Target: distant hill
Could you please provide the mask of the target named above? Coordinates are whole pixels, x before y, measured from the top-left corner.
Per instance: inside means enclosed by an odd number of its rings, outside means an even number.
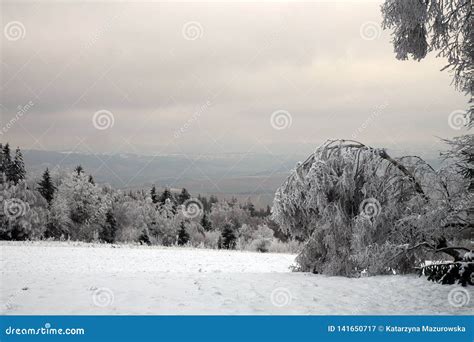
[[[46,168],[52,170],[58,167],[62,170],[71,170],[80,164],[85,168],[86,172],[92,174],[97,183],[107,183],[116,188],[129,189],[145,187],[155,184],[160,187],[180,188],[185,187],[193,194],[214,194],[220,197],[236,197],[240,199],[250,198],[260,206],[270,204],[276,189],[283,181],[290,171],[303,156],[299,158],[295,156],[276,156],[268,154],[231,154],[194,156],[178,155],[169,155],[147,156],[131,154],[91,154],[72,152],[62,152],[31,150],[24,150],[25,163],[29,174],[33,177],[39,177]]]
[[[131,154],[92,154],[73,152],[66,152],[31,150],[24,150],[25,163],[30,177],[39,177],[45,169],[73,170],[79,164],[83,166],[88,174],[92,174],[96,182],[100,184],[109,184],[115,188],[126,189],[148,188],[154,183],[160,188],[169,187],[177,190],[185,187],[194,195],[200,194],[207,195],[213,194],[221,198],[229,198],[234,197],[242,201],[249,199],[258,207],[264,207],[272,203],[275,191],[288,175],[297,162],[306,159],[306,155],[237,154],[218,154],[194,156],[176,154],[151,156]],[[439,166],[439,162],[433,158],[428,160],[435,167]],[[393,156],[398,154],[392,150]]]

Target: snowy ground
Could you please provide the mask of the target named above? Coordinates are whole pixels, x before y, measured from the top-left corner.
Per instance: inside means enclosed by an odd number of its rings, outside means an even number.
[[[125,246],[110,246],[64,243],[22,243],[0,242],[0,256],[1,314],[324,314],[472,314],[474,307],[474,291],[456,286],[442,286],[414,276],[382,276],[354,279],[290,272],[289,267],[293,262],[295,255],[173,248],[156,248]]]

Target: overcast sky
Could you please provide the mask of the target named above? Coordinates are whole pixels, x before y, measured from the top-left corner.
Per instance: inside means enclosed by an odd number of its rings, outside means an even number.
[[[100,152],[175,153],[269,152],[274,153],[308,153],[327,138],[354,138],[368,144],[412,149],[428,148],[437,142],[437,137],[451,137],[462,133],[448,125],[448,116],[454,111],[466,108],[467,99],[450,85],[451,80],[448,72],[439,72],[445,62],[432,56],[420,62],[396,61],[388,33],[381,30],[380,2],[255,3],[103,3],[30,2],[21,4],[15,1],[2,4],[1,76],[2,140],[26,149],[73,150]]]

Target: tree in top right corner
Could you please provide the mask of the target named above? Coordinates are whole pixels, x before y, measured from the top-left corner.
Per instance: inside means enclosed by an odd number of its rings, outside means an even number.
[[[411,57],[415,60],[421,60],[431,51],[437,51],[437,56],[446,58],[448,64],[443,68],[452,71],[454,84],[458,90],[472,95],[473,89],[474,53],[473,55],[474,42],[471,0],[438,0],[422,1],[400,0],[386,0],[381,8],[383,17],[383,28],[392,30],[392,41],[397,59],[405,60]]]

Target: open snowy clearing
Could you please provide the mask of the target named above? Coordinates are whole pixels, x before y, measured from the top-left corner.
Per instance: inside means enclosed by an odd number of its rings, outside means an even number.
[[[474,293],[472,288],[438,285],[415,276],[382,276],[354,279],[291,272],[289,266],[293,264],[295,256],[286,254],[268,254],[232,251],[126,246],[41,242],[36,243],[0,242],[1,294],[1,314],[249,314],[428,314],[471,314],[474,309]],[[453,291],[457,296],[454,302],[458,307],[453,304]]]

